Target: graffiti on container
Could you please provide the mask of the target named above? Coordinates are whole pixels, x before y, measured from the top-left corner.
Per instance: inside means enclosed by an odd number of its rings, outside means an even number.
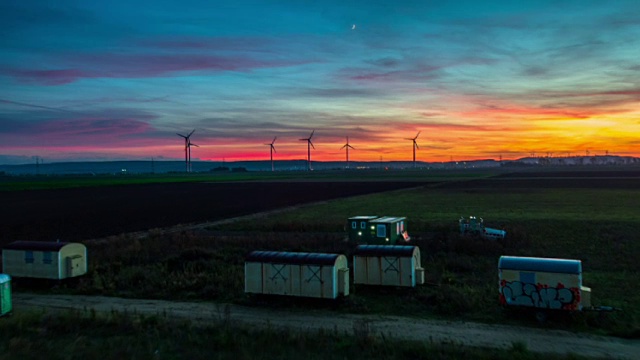
[[[566,288],[562,283],[558,283],[556,287],[550,287],[546,284],[539,284],[526,283],[519,281],[508,282],[505,280],[500,281],[500,303],[504,305],[514,305],[553,309],[572,310],[577,310],[580,302],[580,290],[576,287],[570,288]]]

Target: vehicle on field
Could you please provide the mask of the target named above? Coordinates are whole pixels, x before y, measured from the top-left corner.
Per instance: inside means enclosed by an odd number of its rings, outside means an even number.
[[[463,217],[459,218],[459,223],[460,233],[464,235],[470,235],[479,236],[483,238],[492,240],[503,239],[506,237],[506,231],[502,230],[485,227],[484,222],[482,218],[478,218],[474,216],[470,216],[467,220]]]

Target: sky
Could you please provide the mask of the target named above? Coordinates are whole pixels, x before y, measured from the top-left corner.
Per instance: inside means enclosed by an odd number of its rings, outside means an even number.
[[[0,10],[0,164],[32,163],[37,157],[45,162],[101,160],[184,160],[184,139],[176,135],[192,133],[192,159],[218,161],[269,160],[269,145],[276,136],[274,160],[307,159],[307,139],[313,130],[311,158],[318,161],[343,161],[348,136],[350,161],[411,161],[413,140],[417,134],[416,160],[433,162],[547,156],[605,155],[640,156],[640,0],[572,1],[286,0],[196,0],[76,1],[2,0]]]

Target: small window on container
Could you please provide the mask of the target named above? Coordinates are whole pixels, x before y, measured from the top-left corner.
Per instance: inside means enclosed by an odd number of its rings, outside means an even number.
[[[378,225],[377,226],[377,237],[386,237],[386,226],[382,224]]]
[[[404,232],[404,221],[401,221],[400,224],[400,231],[403,232]]]
[[[400,234],[401,233],[400,228],[400,223],[396,223],[396,234]]]
[[[361,224],[361,229],[365,229],[366,227],[366,222],[362,221]]]
[[[358,222],[354,221],[352,223],[352,229],[356,229],[357,227],[357,223]]]
[[[34,263],[34,258],[33,251],[25,251],[25,262],[28,263]]]
[[[43,264],[51,264],[52,262],[52,253],[47,251],[48,252],[43,252]]]

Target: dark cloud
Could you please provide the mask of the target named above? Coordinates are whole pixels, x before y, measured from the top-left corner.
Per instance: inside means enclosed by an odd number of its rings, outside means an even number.
[[[5,99],[0,99],[0,103],[5,104],[17,105],[21,107],[35,108],[39,109],[43,109],[55,111],[65,112],[69,112],[71,111],[65,109],[40,105],[21,102],[18,102]]]
[[[278,60],[274,61],[253,59],[244,57],[224,57],[201,55],[176,54],[164,55],[100,54],[102,55],[88,55],[76,57],[74,61],[78,61],[77,67],[70,69],[41,70],[35,69],[0,69],[0,75],[10,76],[21,82],[48,85],[58,85],[67,84],[83,78],[141,78],[165,76],[178,72],[201,71],[212,71],[216,72],[225,71],[247,72],[256,69],[299,65],[299,63],[285,60]]]
[[[305,88],[301,89],[291,89],[286,91],[297,96],[305,96],[323,98],[350,98],[357,97],[368,98],[372,96],[380,95],[380,91],[372,89],[358,88]]]
[[[27,111],[12,111],[8,110],[0,111],[0,121],[3,125],[0,129],[0,141],[6,146],[20,146],[28,143],[33,146],[46,146],[95,145],[104,144],[124,146],[133,145],[137,141],[146,141],[159,136],[158,132],[150,123],[156,116],[139,110],[119,109],[105,109],[88,112],[62,112],[45,110]]]
[[[5,70],[0,70],[0,75],[10,76],[24,83],[46,85],[62,85],[74,82],[81,78],[86,78],[95,77],[88,73],[78,70],[71,69],[49,70],[15,70],[11,69]]]
[[[283,41],[270,37],[205,37],[183,36],[171,36],[164,39],[147,39],[134,41],[134,44],[142,46],[148,49],[156,49],[168,51],[186,51],[190,52],[213,51],[266,52],[274,52],[274,46],[276,50]]]
[[[400,64],[400,60],[395,58],[389,57],[384,57],[386,58],[382,58],[371,60],[365,61],[368,63],[375,66],[387,68],[391,67],[395,67],[399,65]]]

